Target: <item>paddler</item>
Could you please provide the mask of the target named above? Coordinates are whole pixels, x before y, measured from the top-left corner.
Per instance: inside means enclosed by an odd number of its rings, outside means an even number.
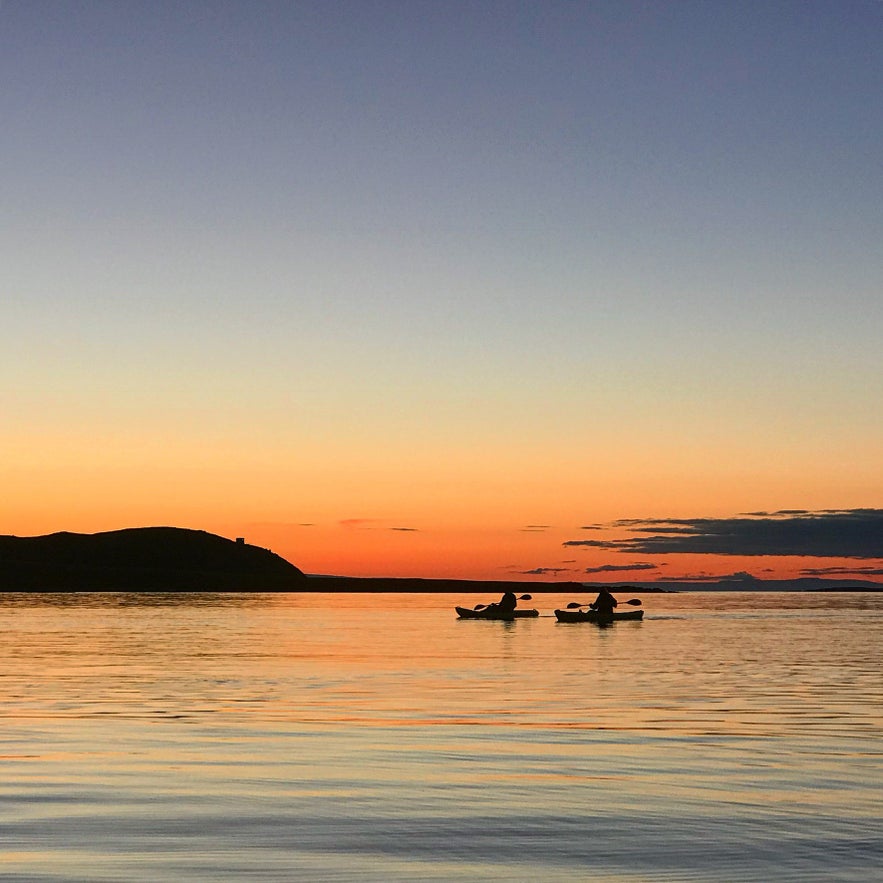
[[[499,602],[496,603],[495,607],[505,613],[514,612],[517,606],[517,598],[513,591],[506,591],[502,596]]]
[[[595,601],[590,606],[603,618],[613,619],[614,608],[619,604],[607,587],[601,587],[598,595]]]
[[[518,599],[514,592],[508,591],[503,593],[501,599],[497,602],[489,604],[487,609],[497,611],[506,614],[513,613],[517,606]]]

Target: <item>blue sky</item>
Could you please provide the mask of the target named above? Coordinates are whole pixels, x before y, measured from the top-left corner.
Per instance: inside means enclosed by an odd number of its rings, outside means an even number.
[[[231,481],[231,511],[272,474],[284,474],[291,510],[317,510],[321,486],[308,491],[290,461],[332,477],[341,461],[357,464],[344,486],[325,485],[341,519],[398,511],[404,492],[385,504],[381,485],[360,488],[358,475],[380,474],[425,496],[479,451],[478,461],[537,471],[550,496],[534,520],[546,521],[564,495],[567,516],[593,518],[735,515],[742,508],[851,508],[880,503],[883,154],[883,4],[875,2],[619,3],[129,3],[8,0],[0,6],[0,109],[3,119],[2,352],[10,469],[26,450],[28,480],[48,485],[85,468],[115,522],[128,517],[119,498],[129,469],[167,478],[212,448],[239,481],[206,470],[205,481]],[[623,447],[632,465],[599,491],[596,514],[585,481],[566,486],[581,447],[611,466]],[[504,468],[486,487],[477,466],[466,484],[474,498],[490,498],[504,480]],[[49,493],[39,523],[82,517]],[[735,483],[744,469],[745,494],[699,492],[719,479]],[[638,448],[684,462],[661,477]],[[776,456],[796,474],[770,490]],[[123,465],[108,477],[95,447]],[[4,514],[10,533],[16,530],[18,502]],[[270,521],[284,516],[282,499],[267,507]],[[702,465],[683,498],[692,463]]]

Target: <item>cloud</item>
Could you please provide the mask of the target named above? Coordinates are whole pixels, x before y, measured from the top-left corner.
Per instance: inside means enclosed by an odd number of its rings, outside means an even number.
[[[546,575],[550,574],[555,575],[569,572],[569,568],[538,567],[534,569],[525,571],[515,571],[522,575]]]
[[[251,521],[244,524],[245,528],[258,530],[269,529],[277,530],[282,529],[292,529],[304,527],[312,527],[316,526],[316,522],[302,522],[298,523],[285,521]]]
[[[613,565],[609,564],[596,567],[586,568],[584,572],[588,574],[593,573],[654,570],[658,569],[659,565],[648,563],[637,563],[626,565]]]
[[[883,576],[883,568],[877,567],[826,567],[824,568],[808,568],[801,570],[801,574],[807,576],[826,576],[831,575],[858,576]]]
[[[544,531],[549,529],[550,525],[528,525],[521,529],[524,532],[539,532]]]
[[[883,558],[883,509],[856,509],[807,512],[800,510],[783,510],[770,514],[719,519],[710,518],[629,520],[616,522],[612,525],[643,535],[614,540],[572,540],[564,542],[564,546],[586,546],[643,555],[672,554],[712,554],[717,555],[830,557],[868,559]]]
[[[701,573],[692,573],[675,576],[671,575],[667,576],[661,576],[657,582],[688,582],[717,581],[721,578],[715,574]]]
[[[395,526],[385,527],[382,523],[381,519],[371,518],[349,518],[338,521],[340,527],[351,530],[355,529],[360,530],[366,529],[381,530],[387,530],[403,532],[415,532],[419,529],[405,526]]]

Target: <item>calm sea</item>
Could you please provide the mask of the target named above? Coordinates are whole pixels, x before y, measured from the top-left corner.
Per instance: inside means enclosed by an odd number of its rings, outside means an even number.
[[[535,596],[542,617],[510,623],[455,620],[454,603],[472,606],[488,598],[417,595],[0,595],[0,878],[19,881],[316,880],[868,881],[881,879],[883,864],[883,596],[868,594],[685,594],[644,596],[645,620],[602,629],[590,624],[557,624],[550,612],[573,597]]]

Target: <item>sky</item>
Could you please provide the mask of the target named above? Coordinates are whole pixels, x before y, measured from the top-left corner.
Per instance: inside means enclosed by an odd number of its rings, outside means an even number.
[[[0,3],[0,293],[0,533],[24,535],[165,525],[202,529],[270,548],[309,573],[499,579],[707,578],[737,573],[770,579],[836,571],[883,578],[883,2],[369,2],[6,0]],[[691,543],[634,542],[682,536]]]

